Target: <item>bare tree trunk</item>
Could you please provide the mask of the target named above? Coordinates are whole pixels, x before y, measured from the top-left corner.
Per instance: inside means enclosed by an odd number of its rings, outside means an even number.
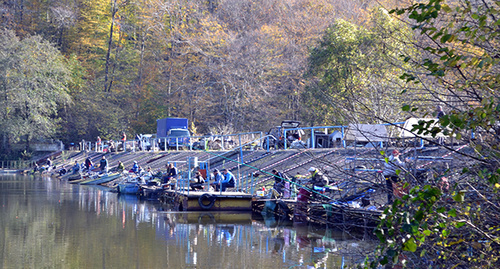
[[[26,149],[25,147],[26,152],[29,152],[30,150],[30,135],[26,135]]]
[[[108,43],[108,48],[106,58],[105,70],[104,89],[105,92],[109,91],[111,84],[108,88],[107,84],[108,82],[108,77],[110,61],[110,55],[112,47],[113,33],[115,15],[117,11],[116,4],[116,0],[112,0],[112,13],[109,38]]]
[[[144,32],[141,36],[140,53],[140,60],[138,73],[138,77],[139,83],[138,82],[139,87],[142,87],[142,80],[144,64],[144,60],[145,42],[145,34]]]

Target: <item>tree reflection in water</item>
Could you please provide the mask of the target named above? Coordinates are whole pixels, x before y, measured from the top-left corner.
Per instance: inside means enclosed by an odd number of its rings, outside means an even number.
[[[343,264],[347,265],[362,262],[368,253],[373,252],[374,242],[356,239],[345,233],[306,227],[292,227],[289,222],[278,219],[263,219],[249,213],[174,212],[157,203],[138,200],[135,196],[119,195],[102,188],[73,185],[56,180],[16,176],[11,178],[0,177],[0,224],[3,228],[0,234],[0,259],[7,268],[77,268],[81,267],[126,268],[134,267],[149,268],[265,268],[340,268]]]

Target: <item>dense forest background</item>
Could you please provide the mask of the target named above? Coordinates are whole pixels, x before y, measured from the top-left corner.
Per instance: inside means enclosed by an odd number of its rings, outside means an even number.
[[[48,1],[44,0],[11,0],[1,2],[2,61],[9,64],[2,67],[3,120],[1,124],[2,149],[9,151],[9,144],[21,142],[28,144],[34,139],[55,138],[67,143],[85,140],[93,141],[99,135],[104,139],[117,139],[123,131],[131,137],[139,133],[155,133],[156,119],[166,117],[187,117],[192,124],[191,129],[195,134],[264,131],[286,119],[302,120],[304,126],[348,123],[345,112],[358,108],[366,112],[360,121],[375,122],[372,107],[389,120],[399,120],[400,102],[398,94],[403,88],[399,79],[403,63],[399,53],[405,46],[401,39],[412,38],[408,29],[379,9],[394,7],[390,2],[363,0],[338,1],[334,0],[249,1],[229,0],[142,0],[134,1],[112,0],[107,1],[91,0]],[[332,48],[324,43],[339,39],[344,43]],[[358,104],[346,102],[354,95],[360,99]],[[336,74],[324,73],[337,65]]]

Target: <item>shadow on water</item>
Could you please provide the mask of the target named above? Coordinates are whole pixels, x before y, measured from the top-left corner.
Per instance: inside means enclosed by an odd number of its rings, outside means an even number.
[[[175,212],[157,202],[143,201],[132,195],[119,195],[100,187],[72,185],[58,180],[17,176],[9,179],[0,176],[0,226],[4,228],[0,234],[0,259],[4,268],[78,268],[82,267],[125,268],[228,268],[340,268],[362,262],[369,253],[373,253],[374,242],[358,239],[347,233],[328,229],[319,229],[312,227],[294,227],[289,220],[269,215],[232,212]]]

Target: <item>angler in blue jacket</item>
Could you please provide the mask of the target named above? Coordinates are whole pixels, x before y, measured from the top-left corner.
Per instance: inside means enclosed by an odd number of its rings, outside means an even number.
[[[220,191],[218,190],[225,191],[228,187],[230,188],[235,187],[235,181],[236,181],[235,177],[231,172],[226,169],[223,169],[222,172],[223,176],[222,181],[218,182],[220,183],[215,183],[216,191]]]

